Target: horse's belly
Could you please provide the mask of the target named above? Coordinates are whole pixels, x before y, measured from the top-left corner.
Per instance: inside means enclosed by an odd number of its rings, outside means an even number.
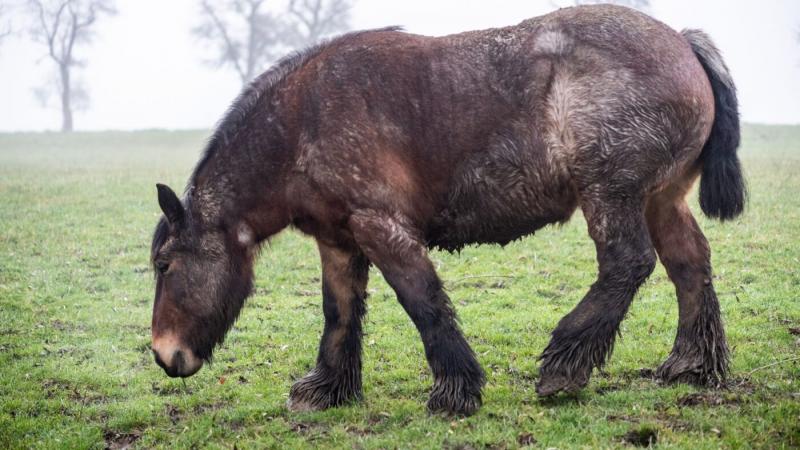
[[[450,251],[456,251],[468,245],[477,244],[498,244],[503,245],[520,238],[532,234],[537,230],[549,224],[566,221],[571,215],[571,211],[561,211],[557,214],[535,216],[531,215],[509,217],[495,214],[487,214],[483,211],[474,211],[473,213],[456,217],[451,220],[438,222],[430,234],[428,240],[430,246]]]
[[[568,220],[576,208],[576,196],[565,174],[547,165],[513,164],[499,164],[493,163],[474,166],[461,175],[461,179],[451,191],[447,205],[433,220],[428,232],[428,240],[431,246],[449,250],[457,250],[469,244],[494,243],[502,245],[529,234],[547,225]]]

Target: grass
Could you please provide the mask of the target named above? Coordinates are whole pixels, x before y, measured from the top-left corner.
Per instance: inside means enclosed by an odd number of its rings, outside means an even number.
[[[588,388],[576,396],[541,402],[535,396],[536,360],[557,321],[579,301],[596,275],[593,247],[580,214],[563,227],[548,229],[505,247],[470,247],[458,255],[434,252],[433,258],[457,308],[465,332],[488,375],[482,410],[466,420],[427,415],[424,407],[431,381],[418,334],[378,272],[372,272],[364,351],[364,402],[318,413],[292,414],[284,408],[290,385],[313,365],[322,324],[318,257],[311,239],[286,231],[264,251],[257,266],[257,288],[213,364],[184,382],[166,377],[152,361],[148,331],[154,282],[148,263],[150,235],[159,214],[154,185],[158,180],[182,187],[199,153],[207,132],[132,132],[0,135],[0,447],[85,448],[158,447],[419,448],[612,447],[653,443],[661,447],[695,448],[743,447],[788,448],[800,446],[800,203],[800,127],[747,126],[741,153],[750,183],[750,208],[742,218],[726,225],[699,218],[712,246],[716,280],[733,355],[731,388],[715,393],[684,385],[660,386],[645,375],[668,355],[674,337],[678,311],[673,288],[660,266],[640,291],[622,327],[622,337],[604,374],[596,374]]]

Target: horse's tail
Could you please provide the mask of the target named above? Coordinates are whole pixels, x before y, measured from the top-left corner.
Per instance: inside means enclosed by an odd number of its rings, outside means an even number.
[[[683,30],[682,34],[689,44],[705,71],[710,82],[715,101],[715,116],[710,135],[699,158],[702,165],[702,173],[700,187],[700,207],[707,216],[724,220],[733,219],[744,210],[746,191],[744,178],[736,152],[740,142],[740,126],[736,90],[728,69],[719,52],[708,35],[701,30]]]

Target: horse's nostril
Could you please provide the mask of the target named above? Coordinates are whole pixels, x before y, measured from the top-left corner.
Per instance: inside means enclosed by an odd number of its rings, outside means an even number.
[[[158,366],[164,369],[166,369],[165,363],[163,361],[160,357],[158,353],[158,352],[153,349],[152,352],[154,356],[155,361]]]
[[[172,361],[174,368],[177,373],[183,373],[183,369],[185,366],[184,354],[181,350],[177,350],[173,355]]]

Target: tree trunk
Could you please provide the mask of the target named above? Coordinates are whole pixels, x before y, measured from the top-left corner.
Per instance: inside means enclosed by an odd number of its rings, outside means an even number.
[[[61,64],[59,68],[61,81],[61,99],[62,121],[62,125],[61,132],[69,132],[73,131],[73,123],[71,99],[71,88],[69,68],[67,64]]]

